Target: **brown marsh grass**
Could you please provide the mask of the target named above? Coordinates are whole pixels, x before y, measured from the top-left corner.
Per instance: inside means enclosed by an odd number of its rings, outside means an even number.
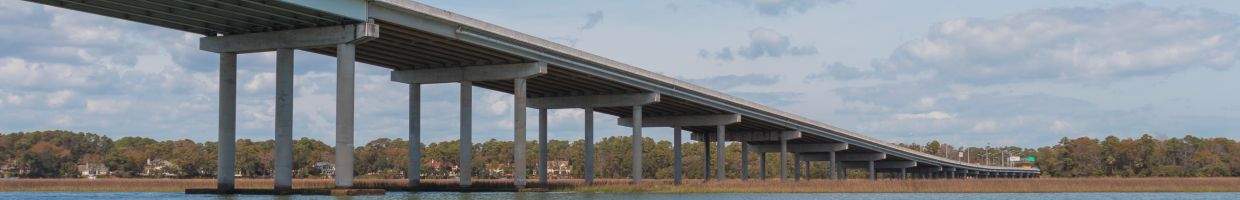
[[[670,180],[645,180],[639,185],[630,184],[627,179],[599,179],[594,185],[586,186],[580,179],[552,180],[548,188],[554,191],[599,192],[705,193],[812,192],[886,193],[900,192],[957,193],[985,193],[1008,192],[1022,193],[1039,192],[1240,192],[1240,178],[1041,178],[1035,179],[906,180],[881,180],[877,181],[859,180],[838,181],[818,180],[792,182],[766,181],[752,181],[744,182],[736,180],[703,183],[699,180],[685,180],[684,185],[673,185]],[[181,192],[189,188],[214,188],[215,179],[0,179],[0,191],[22,191],[127,192]],[[357,179],[354,188],[378,188],[392,190],[400,190],[407,187],[405,179]],[[294,181],[294,188],[330,188],[333,184],[332,179],[298,179]],[[237,179],[237,188],[270,188],[273,184],[271,179]],[[511,180],[475,180],[474,188],[511,188]],[[450,187],[456,184],[456,179],[423,180],[422,187]],[[530,183],[529,187],[540,187],[534,178]]]

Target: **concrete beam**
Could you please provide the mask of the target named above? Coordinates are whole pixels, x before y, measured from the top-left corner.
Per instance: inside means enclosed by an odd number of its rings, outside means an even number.
[[[625,107],[643,105],[659,102],[661,96],[657,93],[640,93],[636,94],[597,95],[581,96],[555,97],[529,98],[529,106],[535,108],[548,109],[583,108],[592,107],[590,108],[611,107]]]
[[[839,152],[836,157],[839,161],[843,162],[854,161],[873,161],[882,160],[887,158],[887,154],[883,153],[847,153]]]
[[[702,115],[680,116],[643,117],[641,120],[641,127],[670,127],[703,126],[713,126],[726,125],[740,122],[742,117],[738,114],[723,114],[721,115]],[[632,118],[619,118],[617,123],[621,126],[632,127]]]
[[[823,143],[821,144],[787,144],[787,151],[794,153],[809,153],[830,152],[847,150],[850,146],[845,143]],[[751,145],[754,151],[766,153],[771,152],[780,152],[780,146],[776,144],[764,144],[760,145]],[[828,160],[828,155],[824,154],[811,154],[808,160],[819,161],[823,161]]]
[[[802,137],[802,132],[798,131],[730,131],[726,136],[725,140],[729,141],[746,142],[778,142],[782,136],[785,139],[798,139]],[[708,139],[711,141],[716,141],[715,138],[702,137],[702,134],[693,134],[691,139],[697,141],[703,141],[703,139]]]
[[[245,53],[271,51],[282,48],[297,49],[325,47],[348,43],[357,44],[379,37],[379,25],[372,23],[361,23],[347,25],[309,28],[279,31],[208,37],[200,38],[200,50],[219,53]]]
[[[280,0],[280,1],[324,12],[342,16],[354,20],[367,20],[367,14],[368,0]]]
[[[473,66],[410,70],[400,70],[391,72],[391,81],[412,84],[426,84],[447,83],[471,81],[471,82],[482,81],[509,80],[523,78],[527,78],[547,73],[547,64],[544,62]]]
[[[906,168],[917,167],[917,163],[914,161],[874,161],[874,168],[883,169],[897,169]],[[868,163],[862,162],[845,162],[840,164],[846,167],[853,168],[860,167],[867,167]]]

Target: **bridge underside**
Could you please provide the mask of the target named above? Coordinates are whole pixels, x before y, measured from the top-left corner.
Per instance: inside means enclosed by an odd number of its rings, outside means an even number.
[[[327,1],[292,0],[26,0],[33,2],[200,34],[208,38],[236,42],[245,37],[279,33],[309,33],[309,29],[329,30],[333,27],[358,27],[356,32],[339,32],[348,38],[333,43],[295,37],[276,47],[278,60],[277,81],[286,78],[291,88],[292,49],[338,57],[340,88],[352,88],[352,63],[360,62],[393,70],[393,81],[411,83],[410,95],[416,100],[420,97],[419,84],[462,83],[462,143],[470,143],[468,89],[475,87],[513,94],[517,104],[514,137],[525,138],[524,112],[527,100],[608,98],[639,94],[658,94],[656,101],[618,105],[575,102],[574,107],[540,108],[539,123],[546,124],[545,109],[586,109],[588,117],[597,112],[629,120],[634,136],[640,137],[642,126],[664,126],[676,129],[676,176],[679,184],[681,130],[692,132],[699,141],[716,142],[722,141],[743,142],[747,153],[743,157],[747,163],[750,149],[781,149],[772,153],[807,159],[795,165],[794,169],[819,161],[827,161],[833,170],[844,168],[867,168],[869,173],[896,172],[914,177],[965,177],[968,172],[981,172],[979,176],[1032,177],[1038,170],[970,164],[909,150],[858,134],[711,90],[517,32],[411,1],[395,0],[350,0]],[[247,51],[217,51],[221,56],[221,145],[230,145],[234,135],[235,103],[235,55]],[[353,159],[345,154],[352,149],[352,89],[339,92],[337,114],[338,165],[350,165]],[[292,125],[291,118],[278,113],[291,112],[292,97],[279,92],[288,89],[278,81],[278,93],[277,108],[277,140],[292,133],[279,127]],[[457,80],[421,83],[417,80],[403,80],[397,73],[422,74],[443,73],[461,77]],[[420,105],[413,101],[410,107],[411,141],[420,141]],[[737,115],[739,120],[720,122],[690,120],[723,115]],[[352,173],[337,174],[338,186],[351,186]],[[586,140],[593,145],[593,118],[587,117]],[[530,69],[533,74],[517,74],[483,69]],[[723,179],[722,154],[717,153],[715,169]],[[222,150],[220,164],[233,164],[232,155]],[[537,169],[545,182],[545,149]],[[544,125],[539,131],[540,146],[545,144],[546,134]],[[635,183],[645,176],[638,168],[633,174]],[[461,185],[469,185],[469,173],[462,173]],[[362,31],[360,27],[378,26],[376,33]],[[518,170],[525,168],[524,159],[514,159]],[[635,166],[640,166],[641,151],[634,153]],[[815,145],[836,145],[836,149],[812,147]],[[524,186],[524,175],[519,175],[517,185]],[[420,148],[411,148],[411,155],[420,155]],[[469,160],[462,160],[462,170],[470,166]],[[643,118],[655,121],[666,120],[656,124],[647,124]],[[419,174],[415,162],[409,174]],[[290,161],[278,159],[277,171],[284,170],[279,163]],[[220,174],[232,174],[230,169],[221,168]],[[232,179],[221,176],[220,182],[231,183]],[[417,184],[418,176],[411,176],[411,184]],[[594,165],[592,158],[588,157],[587,167]],[[518,140],[517,147],[523,148],[524,140]],[[913,166],[882,163],[909,163]],[[286,75],[280,72],[286,67],[290,70]],[[592,180],[592,172],[587,172],[587,180]],[[277,188],[288,186],[277,181]],[[277,154],[288,153],[278,147]],[[634,143],[634,149],[640,149],[640,143]]]

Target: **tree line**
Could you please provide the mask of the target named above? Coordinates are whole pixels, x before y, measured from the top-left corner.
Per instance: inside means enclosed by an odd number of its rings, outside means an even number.
[[[958,147],[934,141],[926,144],[898,144],[908,148],[936,155],[977,163],[999,165],[1009,156],[1037,158],[1031,164],[1041,169],[1046,176],[1065,177],[1115,176],[1131,177],[1162,176],[1198,177],[1203,176],[1240,176],[1240,143],[1226,138],[1202,138],[1187,136],[1181,138],[1159,139],[1145,135],[1137,139],[1110,137],[1100,140],[1084,137],[1074,139],[1064,138],[1054,145],[1036,148],[1006,147]],[[65,178],[82,177],[77,168],[79,164],[101,164],[107,167],[111,177],[144,177],[199,178],[214,177],[216,170],[216,143],[185,140],[157,140],[140,137],[124,137],[114,140],[104,135],[56,130],[0,134],[0,174],[30,178]],[[355,173],[364,178],[403,178],[408,166],[408,141],[402,139],[378,138],[355,148]],[[596,143],[596,178],[627,178],[630,174],[631,138],[626,136],[600,138]],[[239,139],[236,144],[236,170],[241,177],[254,178],[272,177],[274,140]],[[511,170],[513,142],[492,139],[473,145],[473,174],[480,179],[510,178],[511,173],[496,173],[487,169]],[[329,174],[317,167],[315,163],[332,163],[334,154],[331,146],[315,139],[301,138],[294,142],[294,176],[300,178],[326,178]],[[423,144],[422,173],[423,178],[454,178],[459,143],[455,140]],[[671,142],[642,138],[644,156],[643,169],[647,178],[671,179],[673,156]],[[549,160],[570,162],[570,177],[583,177],[584,140],[567,141],[551,140],[548,144]],[[702,178],[704,173],[703,142],[688,142],[683,145],[685,178]],[[726,145],[726,161],[728,177],[740,177],[740,144],[734,142]],[[538,157],[536,141],[529,141],[526,150],[527,175],[533,176]],[[828,172],[825,163],[815,163],[807,170],[811,177],[825,177]],[[777,154],[767,154],[768,175],[773,178],[777,173]],[[748,164],[751,176],[756,177],[759,172],[756,154]],[[151,161],[161,161],[169,165],[154,173],[150,172]],[[853,176],[865,176],[860,170],[849,172]]]

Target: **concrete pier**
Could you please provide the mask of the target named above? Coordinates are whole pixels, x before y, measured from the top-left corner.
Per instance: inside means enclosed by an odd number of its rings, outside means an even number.
[[[780,137],[779,142],[780,147],[779,160],[778,159],[779,165],[779,169],[780,181],[786,181],[787,177],[788,177],[786,173],[787,163],[785,159],[788,151],[787,146],[787,138],[783,137]]]
[[[235,183],[234,176],[235,172],[236,152],[235,148],[236,116],[236,93],[237,71],[237,53],[219,53],[220,58],[219,87],[219,114],[217,162],[217,190],[224,191],[231,191],[235,189]]]
[[[544,188],[548,186],[548,128],[548,109],[539,109],[538,117],[539,131],[538,129],[539,147],[538,174],[540,183]]]
[[[701,143],[703,143],[703,153],[702,157],[703,169],[703,182],[711,180],[711,159],[710,140],[705,140]]]
[[[353,185],[354,151],[354,104],[355,96],[354,92],[355,74],[355,44],[344,43],[337,45],[337,76],[336,99],[336,114],[335,157],[335,169],[334,176],[336,188],[348,188]]]
[[[407,175],[409,187],[414,188],[419,187],[421,180],[421,159],[422,155],[421,132],[421,102],[421,84],[410,84],[409,89],[409,131],[408,135],[409,141],[409,145],[408,149],[410,157],[408,164],[409,165]]]
[[[801,156],[798,154],[794,153],[793,156],[793,173],[794,181],[800,181],[802,173],[801,174],[802,170],[801,164],[802,166]]]
[[[518,78],[513,80],[514,84],[514,137],[513,141],[514,145],[512,149],[514,166],[513,175],[515,180],[514,184],[518,189],[523,188],[526,184],[527,165],[526,160],[526,130],[527,122],[526,124],[527,93],[526,89],[527,81],[525,78]],[[540,120],[542,115],[546,112],[540,112]]]
[[[473,184],[471,179],[472,171],[472,89],[473,85],[471,81],[460,81],[460,109],[459,113],[460,119],[460,130],[458,156],[458,179],[460,187],[468,187]]]
[[[591,106],[584,108],[584,130],[585,156],[583,178],[587,185],[593,184],[595,160],[594,123],[594,110]]]
[[[716,176],[717,180],[721,181],[726,179],[726,165],[725,161],[726,151],[726,143],[725,134],[726,130],[724,125],[718,125],[716,133],[717,141],[716,147],[717,151],[716,159]]]
[[[682,183],[683,175],[683,168],[682,137],[682,129],[678,126],[674,126],[673,129],[673,174],[674,184],[679,185]]]
[[[643,138],[642,133],[642,106],[638,105],[639,106],[633,106],[632,117],[633,124],[632,125],[632,134],[631,138],[632,142],[632,184],[638,184],[643,177],[642,152],[643,154],[642,142]]]
[[[760,164],[759,167],[760,168],[759,173],[759,180],[766,180],[767,176],[767,169],[766,165],[767,165],[766,153],[761,151],[758,155]]]
[[[741,142],[741,162],[740,166],[741,174],[741,180],[746,182],[749,178],[749,154],[751,153],[749,148],[749,144],[744,142]]]
[[[839,163],[836,157],[836,151],[830,151],[829,154],[829,166],[830,166],[828,171],[830,176],[830,179],[836,180],[840,180],[838,170],[835,169],[840,167]]]
[[[275,133],[274,140],[275,141],[274,188],[278,191],[284,191],[291,190],[292,186],[292,166],[293,162],[292,131],[293,98],[293,86],[294,76],[293,72],[294,50],[287,48],[277,49],[276,74]]]

